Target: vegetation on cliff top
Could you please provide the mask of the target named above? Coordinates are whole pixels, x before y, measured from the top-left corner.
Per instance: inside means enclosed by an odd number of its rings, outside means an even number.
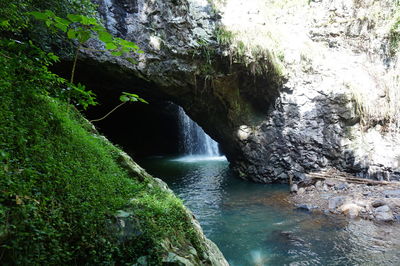
[[[312,76],[321,64],[326,64],[326,54],[330,54],[335,48],[329,51],[329,40],[346,39],[347,45],[352,41],[358,45],[354,50],[366,50],[375,61],[368,69],[371,77],[376,80],[379,85],[370,90],[361,84],[344,84],[353,96],[353,100],[362,123],[367,128],[378,123],[397,130],[399,126],[397,121],[400,116],[399,69],[398,59],[399,55],[400,27],[400,20],[399,1],[364,1],[354,0],[344,1],[270,0],[266,1],[256,0],[252,1],[234,0],[208,0],[214,10],[223,13],[221,22],[215,33],[218,42],[228,47],[228,51],[234,60],[241,61],[247,64],[256,73],[264,74],[268,70],[276,70],[277,76],[288,74],[298,75],[302,72],[306,75]],[[386,69],[376,69],[379,60],[385,61]],[[385,96],[381,104],[376,104],[380,94]],[[381,43],[378,52],[376,43]],[[339,43],[340,48],[349,49]],[[334,62],[327,62],[333,65],[339,65]],[[271,61],[271,65],[264,64]]]

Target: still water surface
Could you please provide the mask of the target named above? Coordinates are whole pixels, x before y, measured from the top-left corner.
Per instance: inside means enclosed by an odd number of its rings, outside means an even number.
[[[400,226],[378,226],[366,221],[347,221],[343,218],[321,214],[312,214],[294,209],[288,200],[288,187],[284,185],[264,185],[247,182],[234,177],[228,167],[228,163],[223,157],[205,158],[194,157],[174,158],[165,158],[160,157],[143,160],[141,164],[149,173],[164,180],[192,211],[199,221],[207,237],[214,241],[219,247],[231,265],[391,265],[400,265]]]

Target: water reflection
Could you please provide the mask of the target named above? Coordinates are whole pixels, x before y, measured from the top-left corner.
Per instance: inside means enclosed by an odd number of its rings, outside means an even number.
[[[226,161],[203,161],[193,162],[178,161],[173,158],[159,158],[143,161],[142,165],[152,174],[164,180],[195,214],[202,226],[206,235],[218,245],[231,265],[385,265],[400,265],[400,231],[398,226],[379,226],[364,220],[347,222],[343,217],[315,214],[294,210],[288,200],[287,186],[281,185],[259,185],[233,178]]]

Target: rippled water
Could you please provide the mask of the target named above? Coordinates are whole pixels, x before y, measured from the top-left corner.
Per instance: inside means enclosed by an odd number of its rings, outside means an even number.
[[[400,226],[378,226],[366,221],[347,221],[340,217],[321,214],[312,214],[294,209],[288,202],[288,187],[284,185],[263,185],[247,182],[233,177],[228,168],[228,163],[219,156],[212,160],[188,158],[155,158],[146,160],[141,163],[151,174],[164,180],[178,196],[184,200],[186,206],[191,209],[201,224],[206,235],[217,244],[231,265],[400,265]]]

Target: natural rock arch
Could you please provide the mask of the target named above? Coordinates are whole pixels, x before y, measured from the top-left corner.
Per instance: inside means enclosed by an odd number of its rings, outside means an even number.
[[[214,32],[219,23],[220,15],[214,12],[208,1],[174,0],[137,1],[114,0],[97,0],[101,15],[110,31],[115,35],[136,42],[144,52],[137,59],[139,64],[133,64],[126,60],[103,53],[86,51],[79,63],[79,72],[77,76],[89,84],[100,85],[102,89],[111,90],[117,95],[131,86],[145,88],[150,93],[174,102],[183,107],[188,114],[213,138],[219,142],[231,165],[242,178],[258,182],[288,182],[290,178],[299,179],[304,178],[304,173],[330,167],[365,176],[400,178],[400,173],[397,165],[385,165],[356,154],[352,145],[354,138],[350,131],[360,132],[358,125],[360,117],[355,111],[354,102],[345,88],[338,86],[336,91],[326,92],[322,77],[315,72],[303,76],[286,79],[278,73],[270,59],[266,58],[264,64],[266,70],[262,73],[254,73],[252,66],[241,63],[232,63],[231,58],[217,42]],[[100,44],[94,41],[90,45],[96,49]],[[375,170],[371,172],[371,164]]]

